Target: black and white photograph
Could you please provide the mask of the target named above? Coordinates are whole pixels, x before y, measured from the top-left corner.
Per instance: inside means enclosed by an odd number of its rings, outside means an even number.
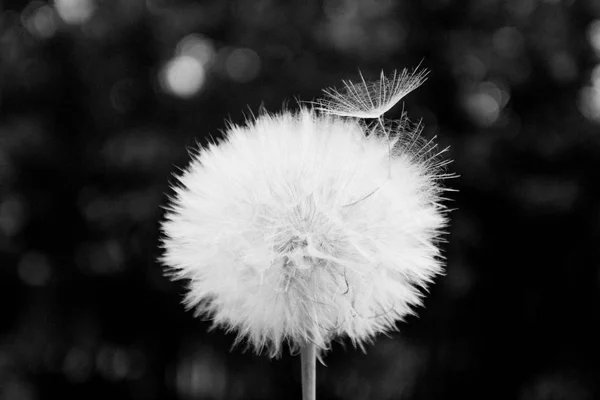
[[[592,400],[600,398],[600,0],[0,0],[0,400]]]

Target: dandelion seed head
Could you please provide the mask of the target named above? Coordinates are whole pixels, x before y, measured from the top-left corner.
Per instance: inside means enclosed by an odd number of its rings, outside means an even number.
[[[259,352],[266,349],[272,357],[279,354],[286,342],[293,351],[310,340],[324,351],[335,337],[348,337],[354,345],[362,347],[377,334],[389,332],[421,303],[422,292],[442,269],[437,241],[446,223],[446,209],[440,204],[442,168],[433,144],[420,140],[417,131],[403,122],[371,127],[363,122],[305,109],[273,115],[264,113],[248,122],[246,126],[229,126],[222,142],[198,150],[188,167],[178,176],[162,227],[164,255],[162,261],[173,278],[188,281],[185,305],[213,321],[213,326],[237,332],[238,339]],[[390,142],[394,143],[393,153],[389,153]]]

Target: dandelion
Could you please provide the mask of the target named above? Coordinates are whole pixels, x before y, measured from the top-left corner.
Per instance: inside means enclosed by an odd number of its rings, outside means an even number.
[[[266,349],[271,356],[278,356],[286,343],[292,352],[300,350],[303,357],[303,380],[308,399],[314,398],[314,360],[329,348],[332,340],[345,337],[362,349],[378,334],[390,332],[422,302],[422,291],[443,271],[437,242],[447,222],[445,206],[441,205],[445,162],[432,141],[426,142],[419,137],[420,128],[409,125],[406,119],[371,126],[361,120],[341,117],[339,113],[320,113],[309,107],[301,107],[298,112],[284,111],[278,114],[264,113],[241,126],[229,126],[222,141],[199,149],[188,167],[180,174],[162,226],[164,254],[161,259],[174,279],[185,279],[189,284],[184,303],[199,315],[210,318],[214,326],[238,333],[236,343],[244,341],[258,353]],[[404,79],[405,83],[414,84],[414,79]],[[394,98],[403,90],[396,88]],[[388,107],[381,102],[376,107]]]

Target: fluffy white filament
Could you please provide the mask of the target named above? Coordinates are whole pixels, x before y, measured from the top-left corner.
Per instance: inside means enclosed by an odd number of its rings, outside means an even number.
[[[335,115],[368,119],[374,119],[379,118],[409,93],[420,86],[426,79],[427,71],[415,69],[412,73],[405,69],[400,74],[395,70],[390,78],[386,77],[382,70],[379,81],[366,82],[361,72],[361,83],[355,83],[343,80],[344,88],[340,90],[329,88],[324,90],[325,98],[318,101],[315,108],[320,111]]]
[[[303,108],[298,113],[286,112],[276,115],[264,114],[242,126],[230,126],[222,142],[200,149],[187,169],[181,174],[162,226],[164,254],[162,260],[174,277],[189,282],[185,303],[223,328],[234,331],[258,352],[266,348],[272,356],[279,354],[283,343],[287,342],[293,350],[311,340],[321,349],[327,349],[331,339],[344,335],[360,347],[379,333],[390,331],[421,302],[421,292],[442,269],[437,240],[446,223],[445,209],[440,203],[443,161],[438,160],[434,144],[420,140],[417,131],[408,130],[405,123],[368,126],[359,120],[343,118]],[[390,140],[394,145],[390,155]]]

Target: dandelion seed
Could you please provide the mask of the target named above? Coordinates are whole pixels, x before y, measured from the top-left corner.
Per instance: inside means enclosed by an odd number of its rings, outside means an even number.
[[[329,88],[324,90],[325,98],[316,103],[315,109],[326,113],[340,116],[373,119],[379,118],[413,90],[417,88],[425,81],[427,74],[426,70],[409,72],[406,68],[399,74],[396,70],[390,78],[386,77],[382,71],[379,80],[374,82],[366,82],[360,71],[361,83],[355,83],[343,80],[344,88],[340,90]]]

